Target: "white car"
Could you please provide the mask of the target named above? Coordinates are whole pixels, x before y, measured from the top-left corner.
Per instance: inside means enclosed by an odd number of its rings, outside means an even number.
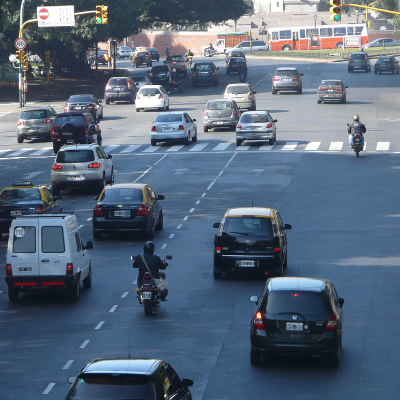
[[[132,51],[132,49],[130,47],[126,46],[120,46],[122,47],[117,47],[117,57],[120,58],[129,58]]]
[[[172,112],[168,113],[162,113],[158,115],[153,123],[150,133],[151,139],[151,145],[155,146],[159,140],[163,142],[174,140],[182,140],[187,145],[190,141],[195,142],[197,141],[197,130],[196,119],[192,119],[186,112]]]
[[[142,75],[140,76],[133,76],[131,77],[135,84],[137,88],[138,89],[139,89],[144,85],[151,85],[151,82],[147,75]]]
[[[135,104],[136,108],[136,112],[147,109],[153,109],[155,108],[161,111],[169,110],[169,98],[167,92],[162,85],[145,85],[140,88],[137,94]]]

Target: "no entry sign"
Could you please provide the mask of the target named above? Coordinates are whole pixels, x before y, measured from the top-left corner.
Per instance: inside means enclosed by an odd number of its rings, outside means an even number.
[[[41,8],[38,12],[39,19],[44,20],[48,19],[49,15],[49,12],[47,8]]]

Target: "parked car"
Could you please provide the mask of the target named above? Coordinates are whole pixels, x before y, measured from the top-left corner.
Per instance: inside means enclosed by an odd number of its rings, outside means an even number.
[[[228,62],[226,66],[226,74],[229,75],[232,73],[239,73],[239,69],[241,71],[245,70],[247,74],[247,64],[245,59],[241,57],[231,57]]]
[[[204,132],[208,132],[209,129],[222,128],[228,128],[231,130],[235,130],[240,117],[241,113],[238,106],[234,100],[229,100],[221,99],[219,100],[209,100],[204,111],[203,116],[203,120]]]
[[[246,109],[254,111],[256,110],[256,99],[255,95],[257,92],[253,90],[252,86],[248,83],[237,83],[233,84],[228,84],[225,90],[224,99],[230,99],[234,100],[240,108]]]
[[[235,49],[240,49],[246,52],[251,52],[251,51],[255,52],[260,51],[267,51],[269,50],[269,46],[267,42],[262,40],[253,40],[252,42],[248,41],[242,42],[231,48],[230,50]]]
[[[254,140],[258,141],[263,140],[267,140],[270,146],[276,142],[276,128],[275,123],[278,121],[271,116],[267,111],[249,111],[242,114],[236,128],[236,143],[238,147],[245,141],[250,141]]]
[[[108,232],[125,231],[140,231],[149,238],[153,238],[156,230],[163,230],[163,211],[160,201],[164,200],[164,196],[156,194],[154,190],[149,185],[140,183],[123,183],[106,186],[102,192],[97,198],[98,202],[94,208],[92,221],[93,229],[93,235],[95,239],[101,238],[102,233]]]
[[[152,83],[147,75],[142,75],[140,76],[133,76],[131,77],[135,84],[138,90],[139,89],[144,85],[148,85]]]
[[[295,91],[299,94],[303,93],[302,92],[302,77],[304,74],[299,72],[296,67],[278,67],[276,70],[272,79],[272,94],[274,95],[281,91]]]
[[[400,41],[398,41],[392,38],[379,38],[362,46],[363,49],[378,47],[395,47],[400,46]]]
[[[322,80],[318,88],[317,98],[318,98],[317,102],[320,104],[326,101],[339,101],[344,104],[347,100],[347,95],[346,90],[349,86],[345,86],[341,80]]]
[[[52,190],[55,195],[59,195],[60,190],[72,188],[81,188],[94,187],[102,190],[108,183],[112,184],[114,181],[114,173],[113,164],[111,160],[112,156],[105,153],[101,146],[94,144],[82,144],[78,145],[67,145],[62,147],[58,152],[51,170],[51,176]]]
[[[363,52],[358,52],[350,54],[350,55],[348,63],[348,72],[350,73],[355,71],[355,70],[359,71],[362,70],[366,72],[370,72],[371,70],[371,65],[369,57],[367,53]]]
[[[131,62],[132,66],[136,68],[141,65],[145,65],[148,67],[152,67],[152,61],[150,52],[144,49],[143,50],[139,50],[135,52]]]
[[[93,119],[97,120],[103,118],[103,111],[102,100],[97,99],[97,97],[93,95],[87,94],[81,94],[77,95],[71,95],[64,107],[64,113],[75,112],[83,112],[92,114]]]
[[[149,77],[152,85],[162,85],[165,87],[169,86],[171,82],[171,70],[169,66],[167,65],[156,65],[158,66],[153,66],[150,72]]]
[[[279,355],[300,356],[308,355],[315,356],[325,356],[330,366],[339,368],[342,343],[343,317],[342,312],[344,300],[338,296],[335,287],[329,280],[325,279],[298,277],[268,278],[260,297],[254,295],[249,299],[257,304],[252,318],[250,334],[251,348],[250,360],[253,365],[258,365],[262,363],[263,357],[267,357],[273,354]]]
[[[117,58],[121,59],[122,58],[129,58],[130,54],[132,51],[132,49],[128,46],[120,46],[122,47],[117,47]]]
[[[37,138],[51,140],[52,126],[57,113],[49,104],[48,106],[38,107],[26,107],[22,109],[20,116],[17,122],[16,135],[17,133],[17,142],[22,144],[25,139]]]
[[[195,143],[197,140],[197,130],[196,119],[192,119],[186,112],[170,112],[168,113],[163,113],[158,115],[154,121],[150,133],[151,141],[151,145],[154,146],[159,142],[165,142],[179,140],[183,141],[186,145],[190,143],[190,140]]]
[[[106,53],[108,56],[108,51],[106,50],[98,50],[96,59],[96,52],[94,51],[88,56],[87,60],[89,64],[96,64],[94,63],[106,65],[107,62],[106,57]]]
[[[108,104],[114,101],[129,101],[132,105],[135,101],[136,95],[136,85],[134,81],[131,77],[114,77],[110,78],[106,86],[104,98],[105,98],[105,103]]]
[[[377,60],[375,64],[374,69],[375,74],[383,73],[384,72],[390,72],[393,74],[399,74],[399,61],[393,56],[382,56],[377,59]]]
[[[233,48],[228,51],[225,57],[225,62],[226,64],[229,62],[230,58],[235,57],[240,57],[245,59],[246,60],[245,54],[243,50],[235,48]]]
[[[140,88],[137,94],[135,103],[136,107],[136,112],[147,109],[157,109],[161,111],[169,110],[169,97],[167,92],[162,85],[145,85]]]
[[[216,67],[215,62],[200,62],[196,63],[192,69],[192,86],[197,86],[198,84],[211,83],[215,86],[218,86],[219,82],[219,76],[218,71],[219,67]]]

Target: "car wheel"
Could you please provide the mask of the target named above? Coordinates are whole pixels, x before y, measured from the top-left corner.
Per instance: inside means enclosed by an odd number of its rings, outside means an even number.
[[[169,110],[170,108],[169,101],[167,107],[166,105],[166,110]]]
[[[163,228],[164,223],[163,218],[163,213],[161,209],[161,211],[159,221],[157,225],[156,224],[156,229],[158,230],[162,230]]]
[[[323,101],[318,99],[317,102],[317,104],[321,104],[322,102]]]
[[[105,174],[103,172],[103,177],[100,183],[99,184],[99,190],[102,191],[105,187],[107,183],[106,180]]]
[[[136,107],[136,112],[140,112],[140,108]]]
[[[195,142],[193,143],[197,142],[197,131],[196,129],[195,134],[192,138],[192,142]]]
[[[269,143],[268,143],[271,147],[274,143],[274,139],[272,137],[270,140],[269,138]]]
[[[280,265],[278,270],[276,271],[275,276],[278,277],[282,277],[284,274],[284,261],[282,261],[281,265]]]
[[[152,139],[151,140],[151,146],[156,146],[157,145],[157,141]]]
[[[341,103],[344,104],[345,104],[347,100],[345,96],[341,99]]]
[[[80,294],[80,277],[78,274],[76,281],[76,282],[73,286],[69,288],[68,295],[69,300],[73,301],[75,302],[79,300]]]
[[[189,131],[188,133],[185,139],[184,138],[184,143],[185,145],[189,145],[190,141],[190,136]]]
[[[89,267],[89,272],[86,278],[84,279],[83,280],[83,286],[86,288],[90,288],[92,283],[92,272],[90,264]]]
[[[101,239],[102,233],[99,231],[98,231],[93,228],[93,235],[94,239]]]
[[[350,68],[348,68],[348,73],[351,73],[352,71],[352,69]]]
[[[22,142],[23,144],[24,139],[25,138],[21,135],[18,135],[17,138],[17,142],[21,144]]]
[[[53,142],[53,151],[56,155],[57,154],[61,146],[59,143]]]
[[[209,129],[207,126],[204,126],[204,129],[203,129],[205,133],[207,133]]]
[[[338,368],[340,364],[341,352],[341,347],[342,346],[338,345],[334,353],[330,354],[328,357],[328,362],[329,366],[334,368]]]
[[[378,74],[378,72],[375,68],[374,73],[377,74]]]
[[[106,105],[109,105],[110,104],[110,100],[106,99],[105,102]]]
[[[276,95],[277,94],[277,90],[276,89],[272,89],[272,95]]]
[[[283,263],[283,268],[286,269],[288,265],[288,259],[287,261],[288,255],[286,251],[286,254],[285,259]]]
[[[297,94],[302,94],[302,88],[298,89],[297,90]]]
[[[133,95],[130,100],[130,104],[134,104],[135,102],[135,98]]]
[[[252,365],[260,365],[262,362],[262,354],[260,351],[253,349],[251,349],[250,357],[250,361]]]
[[[236,141],[237,147],[241,146],[242,140],[238,140],[238,138]]]
[[[8,294],[9,300],[10,302],[14,302],[18,301],[19,293],[20,293],[20,289],[8,286]]]
[[[101,113],[99,117],[99,119],[103,119],[103,109],[102,107]]]

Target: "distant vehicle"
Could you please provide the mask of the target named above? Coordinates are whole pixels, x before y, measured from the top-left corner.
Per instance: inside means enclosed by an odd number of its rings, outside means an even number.
[[[106,50],[98,50],[97,60],[96,57],[96,52],[94,51],[91,53],[87,59],[88,63],[91,64],[95,64],[96,61],[99,65],[100,64],[106,65],[107,62],[105,56],[109,52]]]
[[[395,47],[400,46],[400,41],[398,41],[392,38],[380,38],[368,43],[367,43],[362,46],[363,49],[378,47]]]
[[[393,56],[382,56],[377,59],[377,60],[374,67],[374,73],[377,74],[385,72],[389,72],[393,74],[399,74],[399,61]]]
[[[104,98],[105,98],[105,103],[108,104],[114,101],[129,101],[132,105],[135,101],[136,95],[136,85],[132,77],[114,77],[110,78],[106,86]]]
[[[152,84],[151,83],[151,82],[148,76],[149,75],[142,75],[138,76],[131,76],[131,77],[135,84],[137,88],[138,89],[144,85]]]
[[[299,72],[296,67],[278,67],[275,72],[272,79],[272,94],[274,95],[281,91],[295,91],[299,94],[303,93],[302,92],[302,77],[304,74]]]
[[[364,52],[357,52],[350,54],[350,55],[348,63],[348,72],[350,73],[356,71],[360,71],[362,70],[366,72],[370,72],[371,70],[371,63],[368,54]]]
[[[248,83],[236,83],[234,84],[228,84],[225,90],[224,99],[233,99],[240,108],[246,109],[254,111],[256,110],[256,99],[255,95],[257,92],[253,90],[252,86]]]
[[[226,65],[226,74],[229,75],[232,73],[239,73],[239,71],[241,71],[245,70],[247,75],[247,66],[246,59],[242,57],[231,57]]]
[[[214,85],[214,86],[218,86],[219,82],[219,75],[218,73],[219,67],[216,67],[215,62],[196,62],[192,70],[192,86],[196,86],[199,84],[205,84],[210,83]]]
[[[156,48],[152,48],[148,47],[149,48],[145,48],[150,52],[152,60],[155,61],[159,61],[160,57],[160,53],[159,52]]]
[[[141,65],[145,65],[148,67],[152,67],[152,61],[150,52],[145,49],[137,50],[134,54],[131,61],[132,67],[136,68]]]
[[[135,103],[136,107],[136,112],[147,109],[157,109],[161,111],[169,110],[169,97],[167,92],[162,85],[146,85],[141,87],[137,94]]]
[[[247,53],[251,52],[251,51],[255,52],[260,51],[267,51],[269,50],[269,46],[267,42],[262,40],[254,40],[250,41],[245,41],[238,44],[229,50],[238,49],[239,49]]]
[[[231,130],[235,130],[239,119],[241,114],[238,106],[234,100],[217,99],[213,100],[209,100],[204,111],[203,116],[203,120],[204,132],[208,132],[209,129],[224,128],[228,128]]]
[[[219,34],[217,36],[217,41],[213,44],[213,48],[215,49],[218,54],[224,54],[227,50],[236,45],[248,39],[247,31],[243,32],[239,32]],[[201,47],[201,55],[204,56],[206,55],[206,49],[210,46],[208,45]]]
[[[92,115],[93,119],[97,120],[103,118],[103,111],[102,100],[97,99],[97,97],[93,95],[89,94],[81,94],[77,95],[71,95],[64,107],[64,112],[68,113],[69,112],[80,112],[89,113]]]
[[[152,85],[163,85],[164,87],[168,87],[171,82],[171,74],[172,76],[171,68],[167,65],[156,65],[158,66],[153,66],[150,72],[149,77]]]
[[[130,54],[132,51],[132,49],[128,46],[120,46],[122,47],[117,47],[117,58],[121,59],[122,58],[129,58]]]
[[[326,101],[339,101],[344,104],[347,100],[347,95],[346,90],[349,86],[345,86],[341,80],[322,80],[318,88],[318,95],[317,93],[318,98],[317,102],[320,104]]]
[[[181,55],[172,55],[165,58],[164,65],[168,65],[171,69],[175,69],[178,74],[183,74],[181,75],[187,76],[187,67],[185,59],[185,57]]]
[[[245,54],[243,50],[234,48],[228,51],[225,57],[225,61],[226,65],[228,63],[230,58],[235,57],[241,57],[245,59],[246,60]]]

